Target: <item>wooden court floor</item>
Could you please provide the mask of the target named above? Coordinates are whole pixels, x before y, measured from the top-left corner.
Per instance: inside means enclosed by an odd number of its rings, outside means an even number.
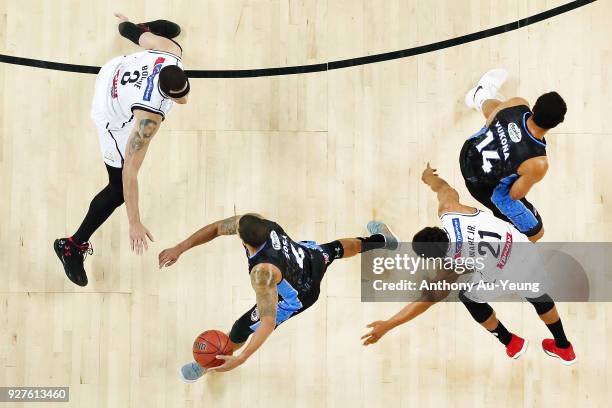
[[[476,204],[463,185],[457,159],[463,140],[481,127],[483,119],[463,105],[463,96],[484,71],[501,65],[511,73],[501,93],[533,100],[544,91],[557,90],[569,104],[566,121],[548,136],[549,174],[529,195],[544,218],[547,241],[612,241],[612,185],[609,168],[612,144],[608,121],[612,107],[612,1],[600,1],[513,32],[418,56],[326,72],[257,78],[193,79],[190,104],[174,108],[150,148],[140,175],[140,211],[156,242],[140,258],[129,251],[127,217],[122,206],[92,238],[95,253],[86,260],[90,284],[79,289],[66,279],[50,245],[55,238],[73,233],[93,196],[107,183],[96,134],[89,116],[95,76],[0,63],[0,386],[71,386],[70,404],[4,404],[17,407],[386,407],[609,407],[612,377],[612,306],[606,303],[564,303],[557,305],[580,362],[567,368],[544,355],[537,344],[548,333],[529,305],[511,303],[494,305],[507,327],[531,340],[532,348],[518,361],[508,359],[499,343],[474,322],[461,304],[443,303],[366,350],[359,341],[367,323],[393,315],[403,304],[369,304],[360,302],[360,260],[336,262],[326,276],[319,302],[309,311],[282,325],[246,364],[226,375],[214,375],[188,386],[177,377],[177,369],[190,358],[191,343],[197,334],[210,327],[225,330],[255,302],[240,240],[226,237],[184,255],[173,268],[158,270],[156,254],[207,223],[239,213],[255,211],[279,222],[294,239],[330,240],[364,234],[367,220],[381,218],[407,241],[418,228],[436,223],[435,197],[420,181],[420,172],[428,160],[458,189],[466,203]],[[112,11],[121,11],[136,20],[167,18],[181,23],[186,69],[246,69],[313,64],[408,48],[460,36],[517,20],[560,5],[566,0],[201,0],[107,2],[0,0],[0,54],[94,66],[137,48],[118,35]]]

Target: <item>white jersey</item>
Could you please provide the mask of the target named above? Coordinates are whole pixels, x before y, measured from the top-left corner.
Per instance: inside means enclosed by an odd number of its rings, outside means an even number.
[[[492,290],[474,290],[466,294],[475,301],[490,301],[501,295],[508,294],[508,290],[501,287],[499,282],[507,280],[516,283],[531,281],[544,282],[544,273],[539,255],[535,247],[524,234],[519,231],[511,224],[497,218],[489,213],[478,210],[472,214],[467,214],[450,212],[441,215],[442,226],[448,235],[450,243],[448,256],[456,260],[460,258],[481,261],[476,263],[477,270],[472,279],[476,282],[482,281],[494,283],[497,289]],[[516,290],[512,292],[525,297],[538,297],[538,294],[527,290]],[[543,284],[539,290],[545,289]]]
[[[168,52],[151,50],[147,50],[123,57],[114,68],[108,91],[107,110],[110,125],[114,127],[121,126],[130,120],[135,109],[139,109],[158,114],[164,117],[170,110],[174,104],[173,100],[163,97],[158,87],[159,73],[163,67],[170,65],[177,65],[182,68],[182,64],[180,58]]]
[[[130,133],[133,128],[133,110],[142,110],[161,115],[163,120],[174,105],[173,100],[163,97],[158,87],[159,73],[163,67],[170,65],[176,65],[182,68],[181,58],[165,51],[147,50],[140,52],[115,58],[104,65],[101,69],[96,79],[96,89],[92,106],[91,115],[98,129],[101,150],[105,163],[114,167],[123,167],[126,146]]]

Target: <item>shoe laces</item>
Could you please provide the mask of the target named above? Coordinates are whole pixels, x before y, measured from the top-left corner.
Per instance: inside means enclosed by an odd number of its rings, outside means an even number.
[[[77,244],[70,238],[65,241],[63,248],[64,255],[68,257],[72,256],[72,247],[75,247],[77,254],[83,256],[83,260],[89,255],[93,254],[93,247],[89,241],[81,244]]]
[[[77,246],[79,254],[83,256],[83,259],[86,259],[87,255],[92,255],[94,251],[92,246],[90,242],[89,241],[87,242]]]

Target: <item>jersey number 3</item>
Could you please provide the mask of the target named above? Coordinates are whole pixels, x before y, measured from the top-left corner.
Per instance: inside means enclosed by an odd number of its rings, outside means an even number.
[[[482,168],[485,173],[489,173],[492,169],[492,165],[490,161],[491,159],[499,160],[500,157],[497,151],[491,150],[483,150],[487,145],[493,141],[493,133],[489,130],[486,134],[486,138],[481,141],[475,148],[482,154],[483,163]]]
[[[122,85],[126,85],[128,83],[132,83],[136,82],[140,78],[140,74],[139,71],[133,71],[133,73],[127,72],[124,73],[122,77],[121,82]]]

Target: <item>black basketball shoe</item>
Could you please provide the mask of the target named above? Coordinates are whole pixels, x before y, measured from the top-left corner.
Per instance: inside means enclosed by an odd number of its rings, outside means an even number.
[[[156,20],[149,22],[142,23],[136,24],[140,27],[145,30],[149,31],[154,34],[170,39],[177,37],[181,33],[181,29],[179,25],[173,22],[166,20]]]
[[[71,238],[61,238],[54,241],[54,249],[58,257],[63,264],[66,276],[75,284],[82,287],[86,286],[88,283],[86,272],[84,268],[84,260],[88,254],[93,254],[93,249],[89,242],[79,245],[73,242]]]

